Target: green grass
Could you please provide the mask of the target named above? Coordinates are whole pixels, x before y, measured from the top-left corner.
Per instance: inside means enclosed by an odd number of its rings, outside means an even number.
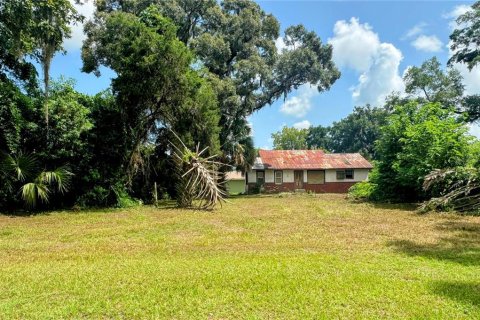
[[[0,216],[0,318],[113,318],[238,319],[291,318],[312,319],[405,318],[480,319],[480,218],[446,214],[417,215],[409,206],[379,206],[349,203],[342,195],[298,196],[239,197],[213,212],[142,207],[125,210],[111,210],[80,212],[57,212],[29,217]]]

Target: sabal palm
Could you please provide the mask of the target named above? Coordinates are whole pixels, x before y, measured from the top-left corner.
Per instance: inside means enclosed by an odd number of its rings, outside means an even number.
[[[25,203],[28,207],[33,208],[37,205],[38,198],[44,203],[48,203],[50,194],[55,190],[62,193],[68,191],[69,184],[72,174],[65,165],[52,171],[40,170],[39,161],[34,155],[25,155],[21,154],[17,156],[4,155],[1,164],[1,171],[5,174],[11,174],[19,182],[24,184],[20,188],[20,194]]]

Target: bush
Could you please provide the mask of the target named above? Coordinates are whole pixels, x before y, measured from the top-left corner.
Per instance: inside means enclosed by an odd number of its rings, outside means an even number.
[[[371,182],[367,181],[363,181],[353,185],[353,186],[349,188],[348,193],[348,197],[355,200],[373,200],[373,196],[375,192],[377,185]]]

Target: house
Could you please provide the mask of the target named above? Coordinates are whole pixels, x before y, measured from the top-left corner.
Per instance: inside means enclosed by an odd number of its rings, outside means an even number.
[[[246,181],[245,176],[242,172],[238,171],[231,171],[225,173],[226,189],[228,194],[231,195],[242,194],[246,192]]]
[[[319,150],[259,150],[259,155],[251,169],[247,173],[247,183],[249,190],[261,184],[266,192],[278,192],[302,190],[303,191],[310,191],[318,193],[346,193],[350,187],[357,182],[367,180],[369,172],[373,167],[364,157],[357,153],[336,153],[329,154]]]

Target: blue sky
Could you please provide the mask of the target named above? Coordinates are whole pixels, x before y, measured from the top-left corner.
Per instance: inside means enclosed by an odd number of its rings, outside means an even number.
[[[328,92],[318,93],[316,89],[307,85],[290,94],[285,101],[283,99],[253,114],[249,119],[252,126],[255,145],[262,148],[272,148],[271,133],[278,131],[285,125],[289,126],[306,127],[310,125],[328,125],[348,115],[355,105],[363,105],[367,103],[377,105],[393,90],[402,92],[403,88],[402,76],[408,66],[420,64],[433,56],[437,56],[444,65],[449,57],[448,38],[452,30],[454,18],[465,11],[473,2],[447,1],[400,1],[396,2],[384,1],[361,2],[357,1],[257,1],[266,12],[271,13],[280,21],[282,30],[291,25],[302,24],[308,29],[316,32],[324,43],[331,43],[334,48],[334,59],[342,73],[341,77]],[[96,93],[108,87],[113,74],[104,69],[100,78],[80,72],[81,65],[80,50],[82,38],[81,27],[75,27],[73,37],[65,44],[68,54],[56,56],[52,66],[52,76],[57,77],[62,75],[76,79],[78,90],[90,94]],[[467,93],[480,93],[480,70],[476,69],[469,73],[463,65],[456,66],[464,76]],[[87,16],[91,15],[93,8],[91,3],[82,7],[81,11]],[[480,129],[476,125],[472,130],[476,135],[480,135]],[[279,49],[283,48],[281,38],[276,43]]]

